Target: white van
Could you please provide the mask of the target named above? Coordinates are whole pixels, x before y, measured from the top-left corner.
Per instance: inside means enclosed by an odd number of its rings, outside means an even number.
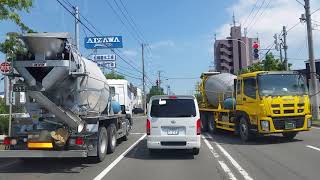
[[[150,100],[148,107],[147,121],[146,125],[147,135],[147,146],[151,154],[157,149],[192,149],[194,155],[199,154],[200,146],[200,136],[201,130],[200,123],[199,110],[197,102],[194,96],[153,96]]]

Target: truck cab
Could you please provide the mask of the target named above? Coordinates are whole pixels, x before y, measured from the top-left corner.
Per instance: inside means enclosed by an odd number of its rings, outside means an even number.
[[[300,131],[310,130],[311,122],[310,102],[309,98],[305,78],[296,72],[270,72],[261,71],[244,74],[238,76],[235,84],[236,108],[237,113],[240,117],[245,118],[253,131],[257,131],[260,133],[283,133],[284,136],[293,137]],[[239,130],[242,134],[244,130],[240,123]]]

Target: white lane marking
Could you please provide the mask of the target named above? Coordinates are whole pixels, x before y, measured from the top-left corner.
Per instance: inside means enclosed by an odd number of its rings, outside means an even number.
[[[1,165],[0,168],[6,168],[4,167],[10,166],[20,161],[16,160],[15,160],[10,162],[9,162]]]
[[[252,176],[251,178],[250,176],[239,164],[223,147],[218,143],[214,141],[213,141],[214,143],[227,158],[239,172],[244,178],[246,180],[253,180]],[[212,140],[213,138],[209,133],[208,135]]]
[[[230,180],[237,180],[237,179],[234,175],[230,169],[224,162],[224,161],[219,160],[220,155],[219,157],[219,155],[208,141],[205,136],[202,135],[202,139],[204,140],[205,144],[206,144],[213,155],[214,157],[218,159],[218,163],[219,163],[221,167],[224,171],[229,177]]]
[[[315,147],[310,145],[305,146],[307,147],[318,151],[320,151],[320,148]]]
[[[144,135],[146,133],[131,133],[129,134],[136,135]]]
[[[108,166],[97,176],[93,179],[96,180],[100,180],[106,176],[112,168],[116,166],[125,156],[128,152],[134,148],[138,143],[146,137],[146,134],[145,134],[141,137],[133,144],[124,152]]]

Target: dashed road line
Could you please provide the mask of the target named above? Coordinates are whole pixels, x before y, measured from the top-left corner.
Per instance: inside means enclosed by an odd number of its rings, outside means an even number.
[[[320,151],[320,148],[314,147],[316,146],[307,145],[306,147],[319,151]]]
[[[224,148],[218,143],[214,141],[213,141],[214,143],[224,155],[231,163],[239,172],[243,177],[246,180],[253,180],[252,176],[251,178],[250,176],[240,165]],[[212,140],[213,138],[209,133],[208,135]]]
[[[224,161],[219,160],[219,156],[220,157],[218,153],[217,153],[213,147],[208,141],[204,135],[202,135],[202,138],[209,149],[213,155],[214,157],[218,159],[218,162],[221,167],[224,171],[229,177],[230,180],[237,180],[237,179],[234,175],[230,169],[224,162]]]
[[[142,140],[146,137],[146,136],[145,132],[143,136],[142,136],[133,144],[125,151],[116,159],[103,170],[99,175],[94,178],[94,180],[100,180],[106,176],[112,168],[116,166],[125,156],[128,152],[129,152]]]

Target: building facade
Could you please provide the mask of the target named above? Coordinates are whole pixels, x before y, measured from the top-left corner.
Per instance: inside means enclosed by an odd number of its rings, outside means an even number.
[[[214,60],[215,70],[221,72],[226,72],[230,73],[235,74],[241,69],[249,66],[258,61],[258,59],[255,60],[253,52],[253,47],[252,47],[255,42],[259,42],[257,38],[249,38],[243,35],[242,37],[241,26],[237,26],[233,25],[230,30],[230,36],[225,39],[215,40],[214,47]]]

